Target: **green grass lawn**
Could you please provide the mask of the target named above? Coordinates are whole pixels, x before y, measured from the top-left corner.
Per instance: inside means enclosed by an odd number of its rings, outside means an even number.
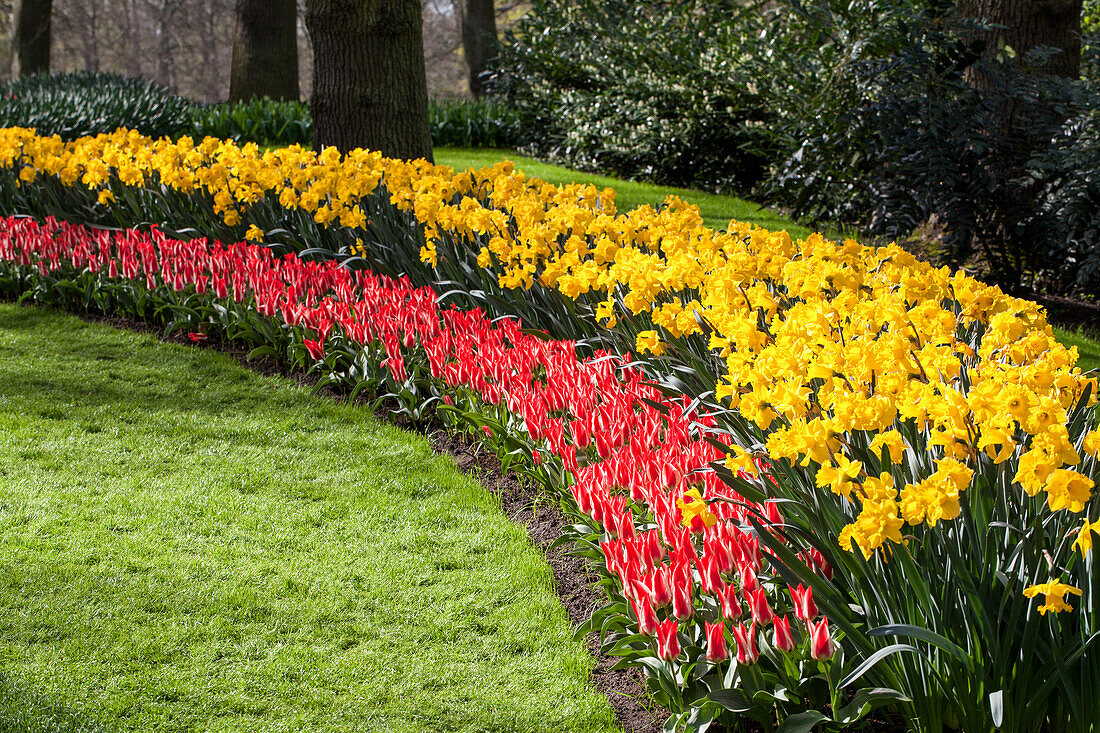
[[[334,404],[282,379],[260,377],[227,357],[41,310],[0,305],[0,731],[614,731],[610,704],[587,683],[592,662],[551,589],[550,570],[521,529],[507,521],[493,497],[428,447],[425,440],[379,423],[362,409]]]
[[[527,175],[540,178],[556,185],[575,183],[591,184],[600,188],[613,188],[616,192],[616,208],[623,213],[644,204],[654,205],[663,202],[668,195],[676,195],[699,207],[707,227],[725,229],[731,219],[750,222],[772,230],[786,229],[792,237],[806,237],[812,231],[770,209],[761,208],[758,204],[732,196],[623,180],[607,176],[581,172],[518,155],[512,151],[495,149],[436,148],[434,151],[435,162],[461,170],[491,166],[505,159],[511,160]]]
[[[1054,328],[1055,336],[1060,342],[1068,347],[1077,346],[1079,354],[1078,366],[1084,371],[1093,370],[1100,370],[1100,341],[1085,336],[1078,332],[1073,332],[1060,328]]]

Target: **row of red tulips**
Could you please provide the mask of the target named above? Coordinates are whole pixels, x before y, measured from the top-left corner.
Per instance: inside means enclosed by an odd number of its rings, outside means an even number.
[[[598,352],[583,358],[574,343],[526,332],[516,319],[490,321],[479,311],[440,307],[432,290],[328,261],[312,262],[259,245],[173,240],[155,230],[93,230],[53,220],[0,219],[0,289],[42,302],[119,311],[188,331],[196,341],[211,336],[250,343],[254,354],[274,355],[322,374],[324,381],[395,398],[400,409],[416,417],[432,402],[443,421],[470,428],[509,464],[544,484],[578,520],[573,536],[581,553],[601,560],[610,601],[587,626],[599,630],[613,652],[646,669],[656,698],[675,713],[668,727],[704,730],[713,721],[749,715],[767,727],[787,721],[789,729],[829,722],[845,726],[892,698],[886,691],[846,690],[859,674],[847,676],[828,621],[817,612],[812,589],[785,585],[757,533],[783,524],[778,503],[748,503],[720,478],[728,437],[707,435],[716,423],[685,396],[668,396],[629,364],[630,356]],[[825,579],[833,572],[820,553],[808,547],[791,549]],[[761,465],[758,476],[740,475],[766,489],[767,466]]]

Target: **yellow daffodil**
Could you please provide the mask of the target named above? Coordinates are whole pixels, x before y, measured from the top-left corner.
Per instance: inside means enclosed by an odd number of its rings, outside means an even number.
[[[1030,586],[1024,590],[1025,597],[1032,598],[1039,594],[1044,594],[1044,602],[1037,610],[1044,615],[1049,611],[1056,613],[1072,610],[1071,606],[1065,601],[1065,594],[1070,594],[1081,596],[1082,590],[1059,581],[1052,580],[1045,583]]]
[[[698,490],[693,488],[684,493],[684,498],[678,499],[676,503],[681,512],[683,526],[690,527],[696,518],[700,518],[706,527],[714,526],[718,518],[710,511],[708,506]]]

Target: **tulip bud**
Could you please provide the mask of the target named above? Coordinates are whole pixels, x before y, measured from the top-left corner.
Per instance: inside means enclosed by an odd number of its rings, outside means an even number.
[[[663,488],[670,489],[676,486],[681,478],[681,474],[677,470],[671,463],[666,462],[661,464],[660,471],[660,483]]]
[[[728,584],[718,592],[722,616],[727,620],[739,618],[743,611],[740,601],[737,594],[737,589],[735,585]]]
[[[742,580],[742,589],[746,596],[749,592],[759,588],[759,585],[755,570],[751,564],[746,563],[739,565],[738,569]]]
[[[707,659],[712,662],[724,660],[729,657],[729,653],[724,633],[725,629],[725,623],[715,623],[705,622],[705,631],[707,642]]]
[[[813,591],[812,587],[805,588],[800,584],[796,587],[790,587],[790,591],[794,607],[795,616],[799,619],[807,623],[816,618],[818,611],[813,598]]]
[[[677,619],[684,620],[690,618],[694,612],[691,594],[690,576],[686,582],[675,582],[673,586],[672,593],[673,614]]]
[[[778,510],[778,504],[773,500],[769,500],[764,503],[765,516],[770,524],[777,525],[783,524],[784,521],[782,516]]]
[[[647,564],[652,566],[664,557],[664,549],[660,543],[657,531],[653,530],[648,532],[643,535],[643,555]]]
[[[698,564],[700,574],[701,588],[704,593],[711,594],[715,594],[724,584],[720,576],[716,559],[711,555],[705,555],[700,560]]]
[[[615,530],[619,537],[630,538],[635,537],[636,533],[632,512],[625,511],[618,515],[615,524]]]
[[[659,608],[668,604],[672,598],[672,590],[669,573],[669,567],[665,565],[659,565],[653,572],[650,583],[651,595],[654,605]]]
[[[671,661],[678,657],[681,650],[678,637],[678,622],[674,619],[669,619],[659,623],[656,630],[657,638],[657,642],[658,656],[667,661]]]
[[[773,643],[774,646],[784,652],[789,652],[793,650],[795,645],[790,627],[788,616],[778,617],[774,618],[773,632],[774,630]]]
[[[769,604],[764,588],[760,587],[745,594],[748,602],[752,618],[754,624],[766,625],[774,618],[774,614]]]
[[[606,459],[610,457],[612,453],[612,447],[608,435],[605,433],[597,433],[595,437],[595,443],[598,455],[603,459]]]
[[[734,635],[738,646],[737,652],[739,664],[752,665],[759,659],[759,651],[756,644],[756,629],[755,624],[751,624],[747,629],[743,624],[738,624],[733,630]]]
[[[816,660],[824,660],[832,657],[835,651],[835,644],[832,640],[828,624],[828,618],[823,616],[820,622],[808,621],[808,626],[810,638],[810,649],[811,657]]]
[[[655,610],[647,598],[640,598],[632,603],[633,609],[639,625],[639,632],[646,634],[652,634],[658,629],[658,621]]]
[[[570,425],[573,441],[578,448],[584,449],[590,444],[590,436],[587,427],[583,421],[578,420],[574,420]]]
[[[833,576],[833,570],[831,566],[827,561],[822,553],[817,548],[812,548],[809,552],[809,556],[821,574],[827,579],[832,580]]]

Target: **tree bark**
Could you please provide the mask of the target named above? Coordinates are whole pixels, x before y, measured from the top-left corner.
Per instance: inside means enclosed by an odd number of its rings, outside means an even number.
[[[484,91],[484,85],[481,74],[486,70],[487,62],[492,56],[497,38],[497,33],[494,0],[465,0],[465,8],[462,19],[462,36],[464,52],[469,71],[469,86],[471,94],[478,99],[482,98]]]
[[[50,65],[51,22],[52,8],[52,0],[15,0],[13,9],[12,52],[11,74],[13,79],[39,72],[48,72]]]
[[[157,50],[155,73],[156,81],[167,88],[171,89],[175,87],[176,53],[178,46],[174,38],[174,19],[177,9],[177,4],[172,0],[164,0],[157,9],[156,28]]]
[[[1077,78],[1079,74],[1081,44],[1080,21],[1083,0],[959,0],[958,8],[962,16],[986,21],[1004,27],[991,30],[985,35],[990,48],[997,48],[1000,40],[1013,49],[1019,59],[1033,48],[1044,46],[1059,50],[1047,62],[1044,68],[1047,73],[1068,78]]]
[[[297,0],[237,0],[235,8],[235,29],[229,93],[229,102],[244,101],[259,97],[295,101],[299,100],[297,32]]]
[[[313,92],[311,106],[314,125],[314,149],[333,145],[343,153],[358,147],[378,150],[390,157],[407,159],[420,158],[433,159],[428,118],[427,86],[423,51],[421,7],[417,0],[306,0],[306,22],[314,51]]]

